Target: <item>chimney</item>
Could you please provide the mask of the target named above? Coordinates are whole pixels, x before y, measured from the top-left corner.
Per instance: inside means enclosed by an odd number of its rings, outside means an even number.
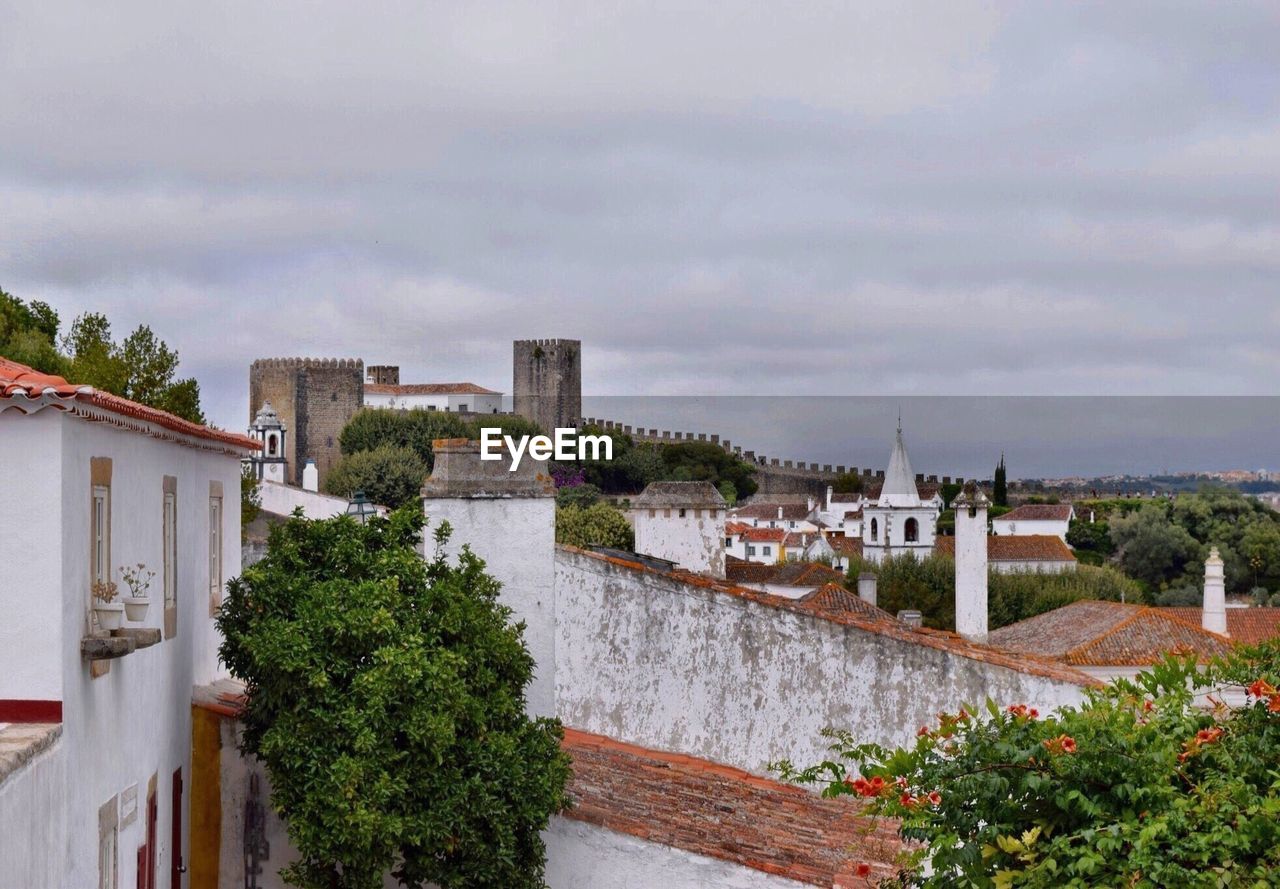
[[[515,619],[525,623],[524,639],[537,667],[526,696],[527,708],[532,716],[555,716],[555,545],[554,541],[555,487],[543,464],[526,459],[516,471],[509,471],[505,461],[480,461],[479,442],[462,439],[434,440],[435,465],[421,492],[428,525],[424,535],[428,560],[434,552],[433,531],[446,520],[453,530],[443,554],[452,562],[466,545],[486,563],[488,573],[503,584],[498,599],[513,610]],[[495,529],[517,529],[519,533],[495,534]]]
[[[784,510],[783,506],[779,505],[777,511],[777,517],[780,521],[783,517]]]
[[[1210,554],[1205,563],[1205,573],[1202,614],[1202,626],[1205,630],[1223,635],[1228,635],[1225,606],[1225,593],[1224,564],[1216,547],[1212,547]]]
[[[858,576],[857,583],[857,594],[860,599],[873,606],[877,606],[877,576],[873,573],[869,571],[864,571]]]
[[[923,617],[921,612],[917,610],[900,610],[897,614],[898,620],[911,627],[920,628],[923,624]]]
[[[830,511],[831,509],[833,494],[833,486],[829,485],[826,488],[826,496],[825,500],[826,504],[826,511]]]
[[[806,499],[807,507],[807,511],[812,512],[816,506],[816,502],[812,495],[808,495]]]
[[[305,464],[302,475],[302,486],[304,490],[314,492],[318,491],[318,470],[314,461],[309,459]]]
[[[988,564],[987,513],[990,502],[983,491],[971,479],[953,502],[955,514],[955,616],[957,633],[972,641],[986,643],[988,631]]]

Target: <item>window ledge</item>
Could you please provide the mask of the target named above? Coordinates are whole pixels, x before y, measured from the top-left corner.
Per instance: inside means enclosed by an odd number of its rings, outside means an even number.
[[[81,643],[82,657],[90,661],[114,659],[125,656],[139,649],[149,647],[158,643],[161,639],[161,631],[157,628],[123,628],[114,631],[109,635],[95,635],[82,638]]]

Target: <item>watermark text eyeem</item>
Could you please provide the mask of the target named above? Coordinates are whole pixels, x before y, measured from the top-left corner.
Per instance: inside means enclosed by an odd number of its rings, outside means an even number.
[[[511,460],[509,471],[515,472],[526,455],[532,459],[544,462],[552,459],[563,462],[582,460],[613,460],[613,438],[602,435],[579,435],[575,428],[555,428],[553,437],[543,435],[514,437],[503,434],[502,428],[482,427],[480,440],[480,457],[482,461],[499,461],[508,453]]]

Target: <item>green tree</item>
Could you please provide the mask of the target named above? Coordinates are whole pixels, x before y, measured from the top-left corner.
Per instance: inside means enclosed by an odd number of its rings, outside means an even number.
[[[623,513],[609,503],[599,502],[587,507],[570,505],[557,507],[555,525],[556,542],[582,548],[601,546],[631,551],[634,546],[634,532]]]
[[[1182,576],[1200,555],[1201,547],[1186,529],[1170,521],[1163,505],[1153,504],[1145,508],[1127,515],[1113,517],[1110,523],[1110,537],[1116,548],[1119,562],[1127,574],[1156,588]]]
[[[602,493],[595,485],[584,483],[584,484],[562,487],[557,490],[556,501],[558,507],[572,506],[585,508],[591,506],[599,501]]]
[[[994,474],[992,503],[997,506],[1008,506],[1007,478],[1004,454],[1002,453]]]
[[[851,471],[847,471],[836,476],[831,485],[834,493],[859,493],[863,491],[864,485],[863,478],[859,473]]]
[[[344,456],[331,469],[325,479],[325,492],[350,499],[356,491],[363,491],[372,502],[395,509],[401,506],[418,502],[421,488],[429,473],[425,464],[414,451],[408,448],[389,445],[382,445],[370,451],[361,451]]]
[[[854,795],[869,803],[872,814],[898,819],[900,835],[919,844],[904,858],[900,885],[925,887],[1118,887],[1207,889],[1274,886],[1280,869],[1280,798],[1275,769],[1280,732],[1280,644],[1273,642],[1258,649],[1239,649],[1224,663],[1204,670],[1191,659],[1169,659],[1130,681],[1121,679],[1104,688],[1087,690],[1085,704],[1041,714],[1019,702],[956,702],[957,710],[924,727],[914,746],[893,750],[859,742],[850,732],[832,732],[834,758],[800,771],[785,762],[774,765],[788,779],[824,785],[823,796]],[[1247,687],[1249,695],[1243,707],[1201,707],[1195,696],[1215,693],[1224,686]]]
[[[736,487],[731,480],[725,479],[719,484],[717,489],[730,508],[736,506],[738,499],[738,492]]]
[[[240,490],[241,498],[241,536],[242,542],[246,539],[249,527],[261,512],[261,494],[259,484],[250,465],[242,465]]]
[[[56,349],[59,325],[58,314],[46,304],[38,301],[25,302],[0,289],[0,355],[45,373],[65,376],[68,362]]]
[[[425,562],[418,549],[425,520],[420,509],[405,509],[362,525],[345,516],[319,522],[294,517],[272,529],[265,558],[232,582],[216,623],[225,640],[219,652],[232,674],[246,682],[243,748],[264,763],[272,783],[272,804],[283,818],[298,859],[281,873],[303,889],[379,889],[388,870],[404,886],[438,885],[443,889],[542,888],[545,851],[540,832],[565,804],[569,766],[558,721],[526,716],[524,695],[535,666],[509,609],[498,603],[499,584],[468,549],[452,564],[442,556],[448,525],[435,530],[435,557]]]
[[[105,391],[124,396],[128,389],[129,376],[128,369],[112,338],[110,324],[105,315],[98,313],[88,313],[77,316],[61,345],[70,358],[69,379],[79,384],[86,384]]]

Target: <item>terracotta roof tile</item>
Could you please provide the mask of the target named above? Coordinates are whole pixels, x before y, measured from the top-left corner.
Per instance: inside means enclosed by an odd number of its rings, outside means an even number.
[[[796,503],[772,504],[762,503],[741,506],[730,512],[730,518],[754,518],[760,520],[771,520],[798,521],[805,520],[811,511],[806,503]]]
[[[772,528],[748,527],[738,533],[743,539],[749,542],[770,542],[781,543],[784,539],[786,535],[786,530],[779,528]]]
[[[1271,639],[1280,637],[1280,607],[1249,607],[1245,608],[1226,608],[1227,632],[1233,642],[1252,645]],[[1162,610],[1172,613],[1180,619],[1195,626],[1201,626],[1203,609],[1195,607],[1169,607]]]
[[[832,535],[827,537],[827,542],[836,553],[847,556],[860,558],[863,554],[863,542],[861,538],[851,537],[839,535]]]
[[[1051,657],[1076,666],[1147,666],[1157,662],[1167,653],[1194,653],[1205,659],[1227,653],[1231,647],[1231,640],[1185,621],[1170,612],[1176,610],[1087,600],[1073,603],[993,631],[988,638],[992,645],[1009,650]]]
[[[1038,561],[1071,562],[1077,561],[1073,552],[1061,538],[1055,535],[995,535],[987,537],[988,545],[988,559],[993,562],[1008,561]],[[935,539],[935,553],[954,557],[955,536],[940,536]]]
[[[32,412],[46,406],[77,413],[87,419],[96,419],[91,413],[83,410],[93,408],[186,436],[202,439],[243,450],[259,450],[262,444],[252,438],[190,422],[171,414],[92,387],[70,384],[62,377],[38,372],[27,366],[0,357],[0,410],[12,407],[24,413]]]
[[[893,615],[886,611],[865,601],[840,584],[832,582],[825,584],[802,597],[801,601],[818,609],[838,613],[852,612],[878,619],[892,619]]]
[[[726,555],[726,577],[728,581],[735,583],[761,583],[772,577],[776,565],[750,561]]]
[[[874,880],[894,877],[895,859],[903,848],[895,821],[868,818],[851,798],[825,799],[804,789],[696,757],[656,751],[566,727],[563,746],[573,759],[573,775],[568,789],[574,805],[563,816],[657,843],[810,885],[827,887],[856,863],[870,863]]]
[[[366,393],[403,396],[410,395],[498,395],[502,393],[468,382],[452,383],[392,384],[365,383],[364,389]]]
[[[1072,516],[1073,508],[1071,504],[1024,504],[996,518],[997,521],[1017,520],[1066,521]]]

